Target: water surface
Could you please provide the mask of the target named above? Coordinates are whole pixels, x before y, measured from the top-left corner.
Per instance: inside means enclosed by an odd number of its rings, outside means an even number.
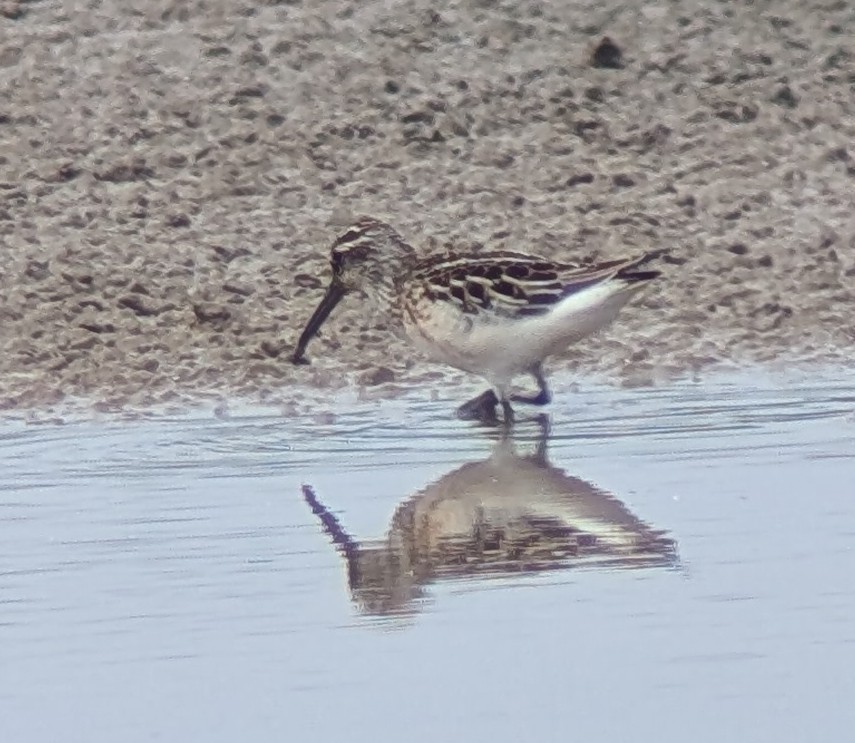
[[[723,738],[790,741],[849,736],[855,718],[855,378],[777,384],[742,379],[648,390],[591,389],[558,397],[549,434],[534,420],[522,422],[509,440],[450,419],[453,402],[406,401],[351,407],[328,421],[247,414],[47,427],[6,424],[0,434],[0,741],[309,740],[499,741],[595,737],[607,740],[719,741]]]

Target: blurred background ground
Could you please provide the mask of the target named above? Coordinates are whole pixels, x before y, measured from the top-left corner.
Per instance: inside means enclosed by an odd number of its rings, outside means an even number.
[[[344,304],[309,350],[313,366],[293,367],[286,357],[326,283],[328,245],[350,218],[365,213],[385,219],[423,251],[447,241],[521,250],[561,258],[619,255],[661,246],[673,251],[657,289],[631,306],[608,332],[570,351],[551,365],[642,384],[724,363],[850,362],[855,341],[855,115],[855,8],[846,2],[713,2],[656,0],[644,3],[543,1],[369,2],[100,1],[3,0],[0,13],[0,404],[7,409],[58,406],[75,397],[106,411],[218,394],[287,402],[297,388],[351,385],[394,391],[399,386],[442,382],[447,371],[421,361],[357,300]],[[593,55],[604,35],[614,40],[621,57]]]

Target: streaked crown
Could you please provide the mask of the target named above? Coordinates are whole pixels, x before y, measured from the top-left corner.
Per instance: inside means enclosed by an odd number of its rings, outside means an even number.
[[[390,225],[372,217],[361,217],[336,239],[331,248],[330,255],[333,278],[349,289],[368,290],[371,284],[387,284],[415,259],[415,252]]]

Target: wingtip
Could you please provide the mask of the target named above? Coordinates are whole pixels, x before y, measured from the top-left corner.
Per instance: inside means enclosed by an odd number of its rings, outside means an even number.
[[[670,248],[660,248],[646,252],[638,258],[634,265],[636,266],[640,266],[659,259],[670,254],[672,252]]]
[[[651,281],[658,278],[662,275],[662,272],[654,270],[647,270],[645,271],[631,271],[627,273],[622,273],[618,275],[620,279],[633,283],[643,283]]]
[[[639,270],[641,267],[670,254],[670,248],[662,248],[647,252],[630,261],[617,272],[616,276],[621,279],[636,283],[651,281],[661,276],[663,271],[649,268],[643,270]]]

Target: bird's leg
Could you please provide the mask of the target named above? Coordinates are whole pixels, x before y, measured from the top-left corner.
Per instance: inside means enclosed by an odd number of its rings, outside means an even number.
[[[545,413],[541,413],[536,416],[535,420],[540,432],[535,453],[539,462],[547,463],[547,450],[550,433],[550,417]]]
[[[514,395],[510,396],[512,401],[539,406],[544,406],[551,402],[552,397],[543,373],[542,366],[538,364],[530,368],[529,372],[535,379],[538,385],[538,392],[535,396]]]
[[[509,400],[505,398],[501,399],[501,404],[503,411],[503,423],[506,429],[512,427],[514,422],[514,413]]]
[[[497,422],[496,407],[499,402],[498,397],[492,389],[489,389],[460,406],[457,410],[457,417],[462,420],[471,420],[494,424]]]

